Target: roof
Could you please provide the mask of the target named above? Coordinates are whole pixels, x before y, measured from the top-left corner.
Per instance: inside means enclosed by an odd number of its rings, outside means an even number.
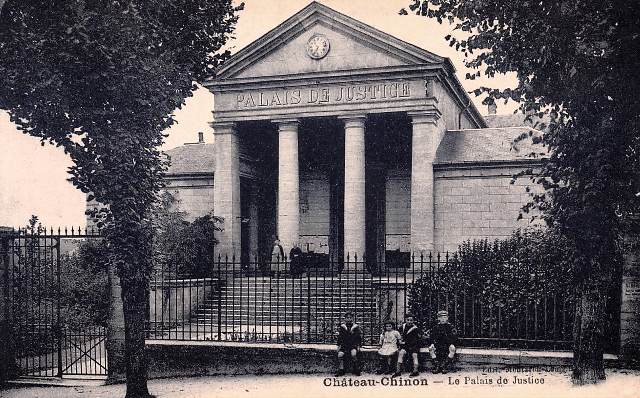
[[[540,134],[537,130],[527,127],[509,127],[507,128],[496,128],[452,130],[446,132],[436,153],[436,158],[434,163],[439,165],[473,163],[519,162],[536,160],[529,155],[533,152],[542,152],[544,148],[540,145],[533,144],[532,140],[529,135],[536,136]],[[514,141],[521,136],[527,137],[517,142]]]
[[[199,144],[188,144],[165,151],[165,153],[170,159],[170,165],[168,171],[168,175],[181,174],[192,174],[213,173],[215,168],[214,147],[213,143],[203,143]]]
[[[541,118],[533,116],[528,120],[526,120],[526,115],[522,113],[512,113],[510,114],[492,114],[484,116],[485,121],[488,127],[494,127],[498,128],[507,127],[516,127],[527,126],[543,130],[539,124],[544,122],[544,123],[548,124],[548,116]]]

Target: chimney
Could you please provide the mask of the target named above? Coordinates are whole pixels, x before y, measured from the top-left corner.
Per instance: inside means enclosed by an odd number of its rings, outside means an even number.
[[[203,142],[204,144],[204,133],[202,132],[198,132],[198,143],[202,144]]]
[[[493,103],[488,104],[488,113],[491,115],[495,115],[497,111],[497,105],[495,102],[491,102]]]

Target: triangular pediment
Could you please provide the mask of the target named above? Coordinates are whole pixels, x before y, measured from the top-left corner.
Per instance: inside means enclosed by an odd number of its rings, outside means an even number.
[[[323,72],[333,72],[343,70],[354,70],[440,63],[445,59],[425,50],[398,39],[319,3],[313,2],[278,26],[240,51],[229,59],[217,73],[216,80],[254,78],[273,76],[296,75]],[[321,59],[315,59],[307,54],[306,46],[310,38],[319,34],[329,41],[329,51]]]

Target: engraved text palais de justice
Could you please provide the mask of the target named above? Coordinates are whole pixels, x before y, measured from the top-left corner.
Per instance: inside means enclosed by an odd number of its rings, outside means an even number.
[[[276,107],[280,106],[326,104],[355,102],[371,100],[382,100],[411,97],[411,91],[409,82],[392,83],[361,84],[333,87],[280,90],[256,91],[252,92],[238,93],[236,99],[238,108]]]

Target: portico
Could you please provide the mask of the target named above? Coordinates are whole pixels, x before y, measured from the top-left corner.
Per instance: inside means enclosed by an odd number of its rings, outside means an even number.
[[[305,249],[325,252],[334,258],[381,257],[390,249],[406,252],[432,251],[435,243],[434,160],[446,129],[481,128],[485,123],[456,79],[450,61],[390,36],[317,3],[313,3],[228,60],[213,79],[205,84],[215,95],[214,115],[215,157],[214,209],[216,215],[224,218],[223,230],[219,235],[218,253],[239,256],[260,247],[264,253],[277,235],[286,254],[295,242]]]

